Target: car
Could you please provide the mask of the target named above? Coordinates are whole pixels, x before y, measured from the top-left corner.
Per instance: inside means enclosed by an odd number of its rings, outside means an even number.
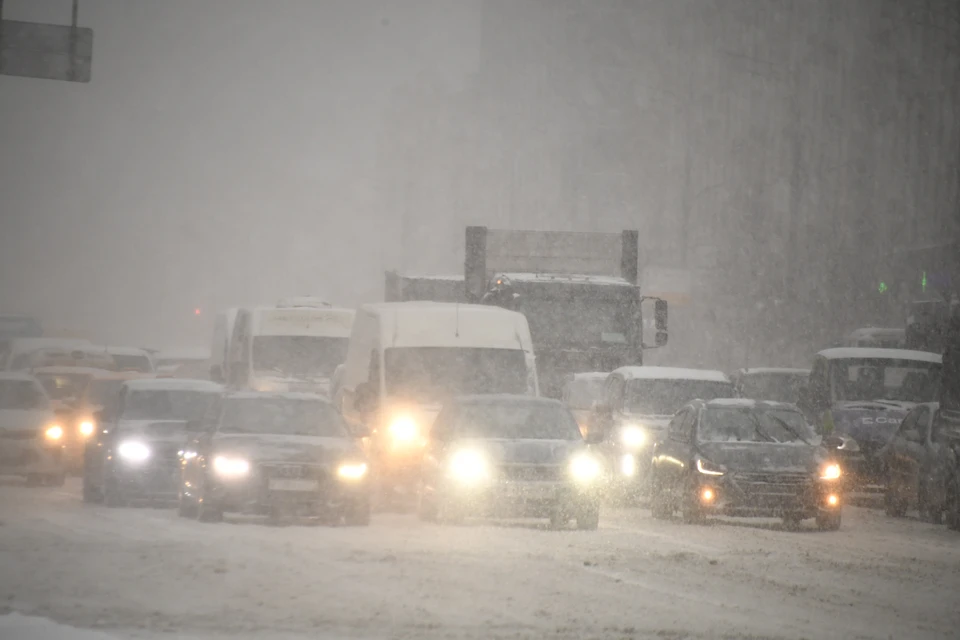
[[[194,436],[183,455],[179,503],[179,514],[184,517],[196,517],[203,521],[221,521],[225,512],[268,516],[278,519],[285,516],[310,516],[350,526],[367,526],[370,522],[371,511],[369,463],[358,442],[332,404],[321,396],[307,393],[242,391],[225,394],[214,403],[201,421],[190,424]]]
[[[815,518],[820,530],[836,530],[840,528],[843,500],[842,469],[831,450],[820,445],[819,437],[794,405],[741,399],[716,399],[708,401],[697,400],[686,405],[670,421],[665,438],[656,445],[653,452],[651,483],[651,509],[655,518],[666,519],[679,509],[685,522],[696,523],[711,515],[747,517],[781,517],[788,528],[796,528],[804,518]]]
[[[649,466],[652,448],[677,410],[694,399],[734,398],[736,394],[733,385],[721,371],[653,366],[629,366],[616,369],[606,379],[603,398],[595,407],[590,425],[603,440],[602,450],[614,479],[610,491],[612,496],[633,500],[648,494]]]
[[[574,518],[579,529],[592,530],[598,528],[603,477],[603,461],[589,449],[571,412],[558,400],[516,395],[479,395],[457,398],[444,405],[429,435],[421,471],[418,512],[420,519],[430,521],[455,522],[471,516],[514,517],[548,517],[553,528],[561,528]]]
[[[51,401],[38,381],[26,373],[0,373],[0,475],[23,476],[29,485],[62,485],[65,480],[64,452],[63,448],[64,430],[52,408]]]
[[[947,494],[953,468],[954,452],[952,447],[960,438],[960,422],[946,412],[940,413],[939,403],[922,403],[908,413],[891,439],[878,454],[883,458],[886,475],[885,508],[888,515],[902,518],[911,504],[916,504],[921,518],[935,524],[942,524],[944,512],[948,506]]]
[[[149,353],[145,350],[137,347],[108,346],[103,349],[113,360],[116,364],[116,369],[123,371],[135,371],[143,373],[154,373],[154,364]]]
[[[83,468],[83,497],[86,502],[103,502],[110,507],[123,507],[135,499],[156,502],[177,501],[180,480],[180,454],[187,439],[186,422],[201,418],[223,390],[221,385],[209,381],[174,379],[135,379],[123,382],[116,400],[94,416],[96,427],[93,435],[85,443]]]

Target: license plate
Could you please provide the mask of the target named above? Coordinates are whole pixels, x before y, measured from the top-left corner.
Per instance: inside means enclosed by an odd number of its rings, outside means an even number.
[[[317,480],[307,479],[271,478],[268,484],[269,490],[280,491],[315,491],[319,489],[319,484]]]
[[[552,498],[555,494],[555,487],[551,485],[529,484],[524,484],[518,483],[516,484],[510,484],[506,485],[506,493],[509,497],[527,499],[539,499]]]

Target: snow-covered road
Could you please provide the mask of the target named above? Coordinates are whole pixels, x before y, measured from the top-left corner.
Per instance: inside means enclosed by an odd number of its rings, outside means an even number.
[[[606,510],[598,532],[550,531],[535,524],[470,524],[453,528],[422,524],[410,515],[380,515],[369,528],[277,527],[250,521],[210,525],[179,519],[171,509],[115,509],[82,505],[76,481],[59,490],[0,486],[0,613],[14,611],[84,628],[100,628],[116,638],[152,638],[176,632],[180,638],[683,638],[956,638],[960,633],[960,535],[913,519],[893,520],[876,511],[848,507],[841,532],[783,532],[775,521],[728,521],[700,527],[653,520],[646,510]]]

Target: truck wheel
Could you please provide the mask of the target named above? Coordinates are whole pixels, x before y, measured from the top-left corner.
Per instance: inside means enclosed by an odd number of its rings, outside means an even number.
[[[926,484],[921,481],[918,491],[918,510],[922,520],[932,524],[939,525],[943,523],[943,510],[941,505],[937,505],[931,504],[928,495]]]
[[[555,530],[560,530],[566,528],[570,519],[569,515],[561,508],[559,507],[550,513],[549,524],[550,529]]]
[[[836,531],[840,529],[842,517],[840,511],[834,512],[822,512],[818,514],[816,520],[819,530],[824,531]]]
[[[784,530],[792,532],[800,531],[802,519],[798,514],[787,514],[782,517],[782,522]]]
[[[600,513],[600,507],[599,503],[594,503],[589,505],[585,505],[576,516],[576,522],[578,530],[597,530],[599,525]]]

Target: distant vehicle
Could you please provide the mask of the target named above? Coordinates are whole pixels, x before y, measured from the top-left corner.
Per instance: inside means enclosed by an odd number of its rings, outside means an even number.
[[[229,378],[230,342],[233,334],[235,321],[239,312],[239,308],[229,308],[219,311],[216,316],[212,338],[210,369],[209,376],[214,382],[225,383]]]
[[[112,357],[116,364],[117,370],[137,371],[143,373],[152,373],[155,371],[154,364],[149,353],[144,349],[136,347],[107,346],[103,350]]]
[[[7,315],[2,315],[0,318],[0,361],[2,361],[8,349],[11,341],[18,338],[35,338],[43,336],[42,324],[35,318],[27,316]]]
[[[24,477],[29,485],[63,485],[65,478],[63,442],[65,431],[53,409],[50,400],[37,380],[27,373],[0,373],[0,475],[11,475]]]
[[[87,340],[78,338],[53,338],[29,337],[11,339],[7,346],[6,354],[3,360],[2,370],[15,371],[28,369],[32,366],[31,361],[32,354],[39,350],[52,348],[56,349],[67,350],[92,344]]]
[[[891,349],[835,348],[821,351],[815,357],[808,383],[801,391],[798,405],[825,440],[834,435],[847,436],[856,442],[857,447],[846,447],[840,450],[841,460],[849,477],[849,486],[856,490],[876,492],[882,491],[885,481],[882,456],[877,455],[894,434],[909,410],[917,404],[936,401],[938,395],[942,368],[940,355],[926,352]]]
[[[782,368],[765,367],[741,369],[733,373],[729,376],[735,387],[738,397],[751,399],[795,404],[799,401],[800,391],[806,384],[810,373],[810,369]]]
[[[55,367],[80,367],[89,369],[112,370],[118,370],[116,362],[101,346],[89,345],[79,345],[68,349],[59,347],[50,347],[37,349],[26,354],[18,359],[23,366],[21,370],[35,371],[42,368]]]
[[[193,437],[185,452],[180,493],[180,515],[218,522],[226,511],[269,516],[306,515],[338,522],[343,519],[347,525],[368,526],[370,519],[370,472],[367,460],[358,443],[349,433],[342,418],[330,403],[316,394],[238,392],[227,394],[218,400],[201,422],[191,422]]]
[[[868,327],[858,329],[852,332],[844,339],[843,347],[904,349],[907,348],[905,328],[884,328]]]
[[[73,406],[83,394],[89,381],[103,370],[95,368],[66,366],[51,366],[32,369],[30,373],[43,385],[45,391],[55,406],[68,408]]]
[[[548,517],[553,528],[561,528],[574,518],[579,529],[595,530],[599,524],[601,487],[604,479],[603,460],[589,451],[571,413],[559,401],[521,396],[486,395],[461,397],[446,403],[430,433],[422,467],[418,514],[423,520],[458,521],[469,516],[519,517]]]
[[[878,454],[883,458],[886,475],[885,503],[887,514],[896,517],[902,517],[910,506],[915,503],[922,519],[937,524],[942,523],[943,513],[947,508],[947,491],[956,459],[952,445],[960,442],[960,422],[950,416],[942,416],[937,403],[922,403],[908,413],[892,438]]]
[[[183,367],[196,374],[192,377],[206,378],[209,374],[209,365],[211,358],[211,353],[208,348],[199,347],[195,348],[175,348],[160,350],[153,354],[153,358],[157,374],[164,374],[177,375]],[[201,373],[199,367],[205,368]]]
[[[655,518],[668,518],[679,509],[686,523],[696,523],[713,514],[741,517],[782,517],[787,528],[796,528],[802,519],[815,518],[820,530],[840,529],[843,502],[841,465],[826,448],[819,446],[819,439],[800,412],[793,405],[740,399],[717,399],[708,401],[697,400],[684,406],[670,421],[665,438],[653,450],[651,508]]]
[[[521,314],[487,306],[428,302],[365,304],[357,313],[344,366],[337,405],[349,424],[371,434],[368,446],[383,501],[408,501],[412,499],[426,435],[442,404],[457,395],[492,393],[539,395],[532,342],[526,320]]]
[[[604,385],[609,373],[605,372],[583,372],[568,375],[562,391],[562,401],[571,411],[575,417],[582,433],[586,438],[590,430],[591,417],[596,403],[602,401],[604,390]]]
[[[125,507],[131,500],[174,501],[178,495],[180,475],[180,454],[186,441],[186,422],[200,419],[222,392],[222,386],[209,381],[166,379],[125,380],[114,406],[96,415],[97,428],[85,446],[83,470],[83,497],[86,502],[102,502],[111,507]]]
[[[622,367],[612,372],[606,379],[603,398],[595,407],[590,426],[603,433],[603,450],[610,466],[614,469],[613,490],[629,498],[645,494],[648,488],[651,453],[655,443],[663,437],[664,430],[678,409],[695,399],[735,398],[734,386],[721,371],[650,366]]]
[[[246,389],[264,391],[284,391],[318,393],[325,396],[329,394],[330,380],[336,367],[344,361],[355,312],[349,308],[305,307],[241,309],[237,316],[230,344],[230,373],[229,386],[234,389]]]

